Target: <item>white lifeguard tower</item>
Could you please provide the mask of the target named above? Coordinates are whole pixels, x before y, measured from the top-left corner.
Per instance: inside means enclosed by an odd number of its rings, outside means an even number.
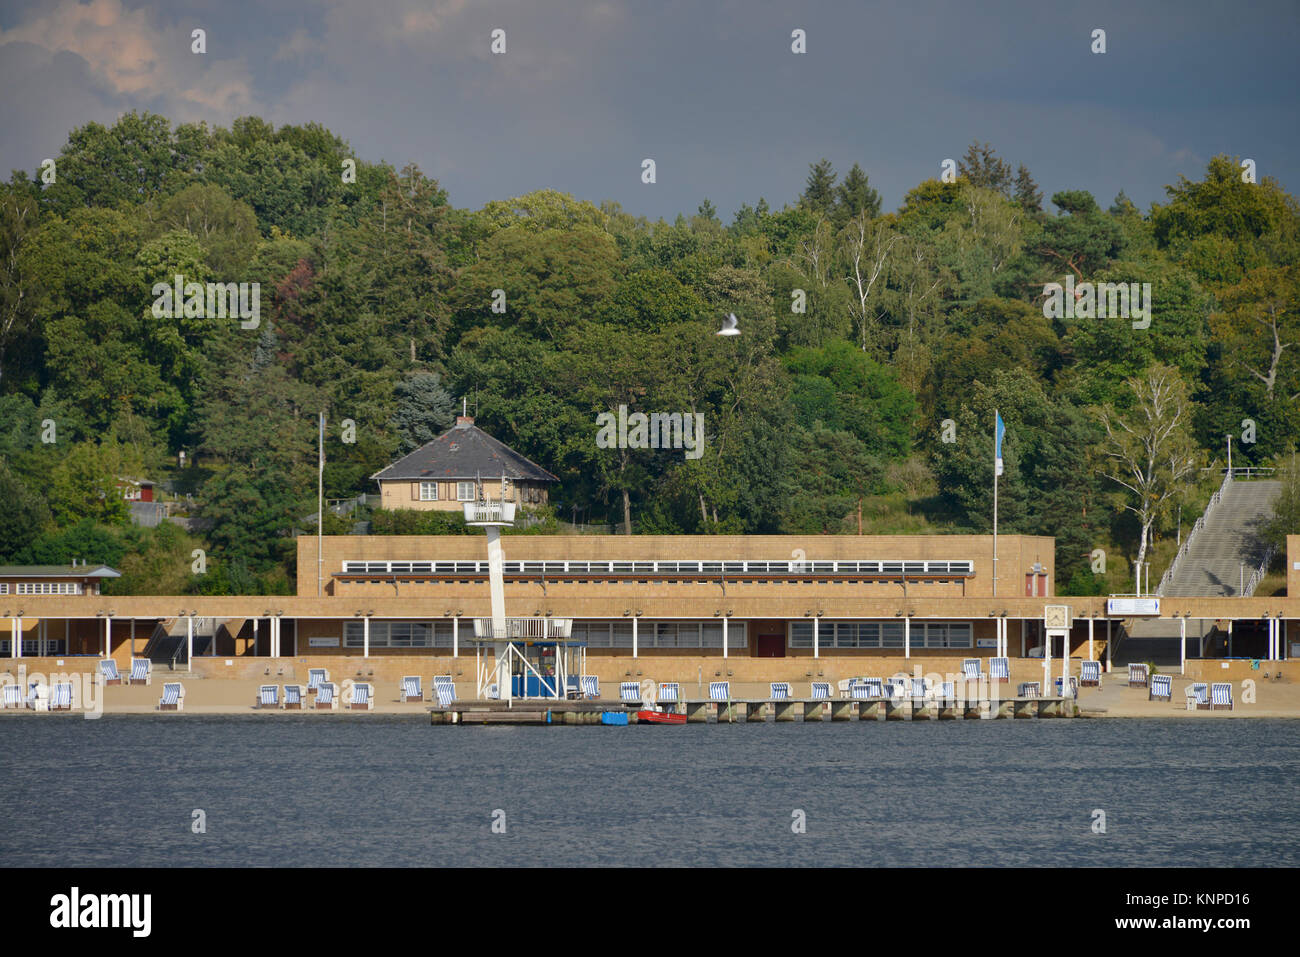
[[[481,493],[479,502],[463,504],[466,525],[485,527],[487,537],[491,610],[491,617],[474,619],[474,639],[476,650],[477,695],[481,698],[494,698],[509,701],[515,698],[565,698],[570,676],[581,675],[585,643],[575,647],[570,641],[573,619],[530,618],[507,618],[505,613],[502,551],[499,529],[514,526],[516,504],[504,500],[506,482],[503,474],[501,502],[490,502]],[[489,644],[494,655],[490,662],[485,656]]]

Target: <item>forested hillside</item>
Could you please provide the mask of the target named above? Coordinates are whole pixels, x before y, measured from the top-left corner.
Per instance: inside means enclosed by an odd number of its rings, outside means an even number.
[[[1145,213],[1120,195],[1105,205],[1083,190],[1042,196],[1030,172],[973,143],[950,181],[924,179],[889,213],[857,163],[840,175],[826,159],[811,165],[805,184],[779,182],[724,224],[707,199],[669,224],[545,189],[467,211],[421,170],[356,161],[349,145],[318,125],[274,127],[255,117],[215,130],[129,113],[110,129],[92,123],[71,133],[46,183],[39,170],[16,172],[0,194],[0,561],[106,560],[128,572],[118,589],[157,592],[287,590],[294,530],[316,509],[316,413],[327,413],[325,493],[330,499],[377,491],[367,476],[447,427],[464,399],[481,427],[556,474],[555,518],[630,525],[638,533],[857,532],[937,531],[990,530],[995,408],[1007,423],[998,530],[1056,536],[1060,588],[1099,590],[1087,554],[1108,551],[1110,583],[1194,516],[1218,482],[1230,433],[1234,464],[1285,464],[1300,429],[1300,206],[1269,177],[1248,183],[1236,158],[1219,157]],[[598,448],[596,415],[618,409],[704,414],[705,452]],[[261,284],[258,323],[193,314],[157,318],[155,285],[183,281]],[[169,482],[211,526],[200,533],[130,527],[116,481],[124,475]],[[1087,283],[1149,283],[1149,318],[1105,315]],[[1048,284],[1068,281],[1066,311],[1043,308]],[[738,316],[740,336],[715,336],[728,312]],[[206,550],[206,574],[192,574],[193,548]]]

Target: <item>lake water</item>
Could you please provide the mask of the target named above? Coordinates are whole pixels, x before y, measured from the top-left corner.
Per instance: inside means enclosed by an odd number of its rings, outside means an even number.
[[[23,866],[718,865],[852,865],[1299,866],[1300,722],[1256,720],[1094,720],[650,727],[433,727],[414,717],[163,717],[111,715],[91,722],[77,717],[10,718],[0,721],[0,761],[7,808],[0,820],[0,849],[7,864]],[[193,810],[205,811],[207,833],[192,833]],[[1105,811],[1106,834],[1093,833],[1094,809]],[[806,833],[794,833],[795,810],[804,812]],[[504,811],[504,835],[491,830],[497,810]]]

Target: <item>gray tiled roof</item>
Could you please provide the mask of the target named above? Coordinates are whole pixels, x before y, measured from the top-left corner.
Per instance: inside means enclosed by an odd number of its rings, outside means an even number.
[[[505,445],[469,422],[462,421],[445,433],[371,476],[375,481],[406,480],[467,480],[481,478],[486,481],[505,475],[508,479],[550,483],[559,481],[557,477]]]
[[[31,565],[27,566],[0,566],[0,578],[108,578],[121,577],[121,573],[105,565],[79,565],[75,566],[57,565]]]

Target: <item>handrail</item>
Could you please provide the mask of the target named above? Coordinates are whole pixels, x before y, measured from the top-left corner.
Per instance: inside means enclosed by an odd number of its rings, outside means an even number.
[[[530,617],[526,618],[513,617],[506,618],[504,631],[495,630],[492,618],[475,618],[473,624],[475,638],[480,640],[561,639],[571,637],[572,619]]]
[[[1241,597],[1250,597],[1266,575],[1268,567],[1276,551],[1275,547],[1270,546],[1266,551],[1260,564],[1252,573],[1251,578],[1247,580],[1245,588]]]
[[[1233,471],[1227,471],[1219,489],[1213,494],[1203,514],[1199,517],[1163,575],[1155,591],[1155,595],[1162,596],[1165,589],[1176,573],[1182,561],[1190,549],[1193,539],[1204,527],[1207,519],[1215,508],[1220,502],[1224,491],[1233,480]]]

